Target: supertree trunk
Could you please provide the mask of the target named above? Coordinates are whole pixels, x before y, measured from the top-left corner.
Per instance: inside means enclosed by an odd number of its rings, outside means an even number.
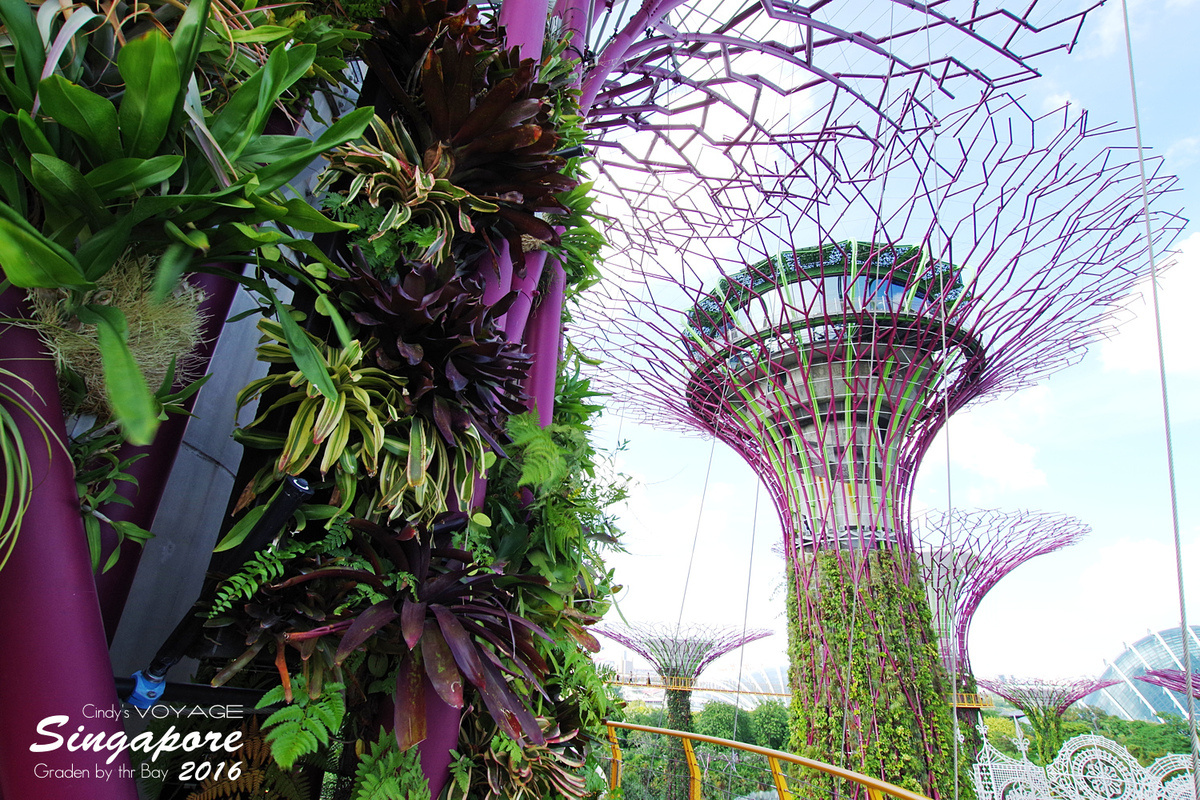
[[[664,796],[665,800],[687,800],[690,779],[683,740],[676,737],[670,737],[667,742],[667,764]],[[668,689],[665,693],[666,717],[666,727],[672,730],[692,731],[691,689]]]
[[[885,774],[896,784],[937,797],[954,797],[954,774],[945,768],[946,754],[953,751],[953,721],[946,697],[951,685],[941,665],[922,583],[904,557],[886,549],[853,558],[829,550],[803,556],[798,568],[808,573],[805,581],[789,581],[794,603],[789,630],[789,648],[792,667],[792,751],[870,774]],[[813,796],[852,795],[854,790],[831,779],[808,782]],[[959,797],[970,787],[963,774],[959,781]]]

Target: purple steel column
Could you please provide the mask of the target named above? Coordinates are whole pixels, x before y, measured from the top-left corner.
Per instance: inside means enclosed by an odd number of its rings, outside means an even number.
[[[67,721],[51,720],[45,729],[69,736],[82,726],[85,734],[102,734],[105,739],[123,733],[122,721],[96,715],[119,709],[75,486],[72,462],[59,445],[50,456],[40,445],[42,436],[26,416],[15,414],[25,438],[35,478],[33,500],[9,562],[0,573],[0,606],[8,623],[0,669],[0,793],[11,800],[134,800],[137,796],[126,752],[106,764],[110,752],[70,751],[63,747],[43,752],[31,752],[31,744],[55,742],[53,736],[36,732],[46,718],[67,717]],[[11,326],[0,333],[0,351],[34,387],[27,399],[46,419],[55,435],[65,440],[55,367],[33,330]],[[23,290],[11,289],[0,296],[0,316],[22,317]],[[39,764],[50,770],[80,770],[79,777],[38,778]]]
[[[173,415],[160,427],[153,443],[146,448],[125,444],[116,455],[123,460],[145,452],[145,456],[132,464],[126,471],[136,479],[138,484],[122,483],[117,494],[134,502],[132,506],[109,502],[102,510],[107,517],[116,521],[127,521],[148,529],[152,524],[185,433],[189,418],[183,415]],[[206,296],[200,308],[205,317],[202,330],[202,343],[196,348],[197,368],[207,369],[238,286],[233,280],[208,274],[198,274],[190,278],[190,283],[204,291]],[[125,542],[119,561],[109,572],[95,576],[107,640],[111,643],[122,615],[143,550],[141,545]],[[106,528],[102,544],[102,564],[116,544],[116,536]],[[193,395],[185,406],[189,412],[193,408],[197,396]]]
[[[548,259],[548,266],[552,273],[547,286],[526,328],[525,342],[527,351],[532,355],[532,363],[526,383],[526,391],[530,398],[530,408],[538,410],[539,422],[542,426],[550,425],[553,413],[562,328],[561,321],[565,287],[565,271],[558,259]]]
[[[547,253],[541,250],[526,254],[526,267],[524,276],[514,276],[511,287],[518,295],[503,319],[502,326],[509,341],[519,341],[523,340],[533,303],[546,261]]]
[[[506,42],[509,47],[519,47],[524,58],[540,59],[542,51],[549,8],[548,0],[503,0],[498,22],[505,28]]]

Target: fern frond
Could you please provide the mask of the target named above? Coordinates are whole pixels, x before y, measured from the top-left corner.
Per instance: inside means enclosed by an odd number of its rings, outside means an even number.
[[[399,750],[395,737],[386,731],[381,731],[379,740],[371,743],[365,750],[355,774],[355,784],[353,800],[430,800],[430,792],[420,765],[419,751],[415,747],[403,752]]]
[[[303,756],[316,752],[330,741],[330,736],[340,728],[345,709],[343,693],[344,685],[340,683],[328,683],[322,689],[322,693],[314,699],[308,696],[303,675],[294,677],[293,703],[274,712],[263,724],[264,729],[270,728],[265,737],[271,746],[271,755],[282,769],[289,769]],[[282,687],[277,687],[265,695],[257,706],[261,707],[283,699]]]
[[[282,771],[272,761],[270,748],[259,728],[257,717],[250,717],[241,726],[243,737],[237,756],[240,760],[241,774],[236,778],[230,778],[227,773],[218,779],[210,778],[203,781],[197,790],[188,795],[187,800],[219,800],[223,798],[236,798],[240,800],[263,797],[277,798],[281,800],[308,800],[311,796],[308,780],[303,774]]]
[[[243,598],[249,600],[264,585],[282,577],[285,571],[285,562],[304,553],[309,546],[291,539],[285,545],[257,552],[242,568],[239,572],[228,577],[221,585],[215,594],[209,612],[211,618],[231,609],[234,603]]]
[[[514,448],[521,452],[521,472],[517,486],[531,485],[541,490],[550,488],[566,479],[569,465],[553,435],[555,426],[540,427],[536,415],[530,412],[508,418],[507,428]]]

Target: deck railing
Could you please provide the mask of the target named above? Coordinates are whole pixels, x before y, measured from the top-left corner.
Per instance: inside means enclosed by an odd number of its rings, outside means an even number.
[[[779,800],[797,800],[801,798],[863,797],[867,800],[929,800],[925,796],[858,772],[776,750],[699,734],[611,721],[606,724],[610,749],[609,780],[611,788],[622,789],[624,800],[711,800],[769,796],[772,791]],[[633,750],[642,774],[630,775],[634,780],[626,780],[627,750]],[[667,746],[653,747],[655,738]]]

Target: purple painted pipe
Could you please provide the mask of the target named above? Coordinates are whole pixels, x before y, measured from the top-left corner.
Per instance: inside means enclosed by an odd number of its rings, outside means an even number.
[[[673,9],[683,4],[686,0],[645,0],[641,8],[625,27],[614,36],[599,55],[596,66],[589,72],[583,82],[579,104],[582,113],[586,114],[593,104],[609,74],[614,70],[638,37],[642,35],[646,29],[654,25]]]
[[[0,605],[7,623],[0,674],[0,794],[12,800],[136,800],[137,795],[126,751],[106,764],[110,752],[69,751],[62,741],[82,727],[84,734],[102,735],[105,741],[124,732],[76,492],[72,462],[60,445],[48,454],[37,427],[20,412],[14,414],[28,452],[34,476],[33,500],[11,557],[0,573]],[[46,420],[54,436],[66,441],[55,366],[32,329],[9,327],[0,332],[0,352],[4,353],[5,365],[32,383],[33,393],[12,384]],[[24,290],[11,288],[0,297],[0,317],[24,316]],[[31,752],[39,744],[58,748]],[[38,733],[39,723],[48,733]]]
[[[564,30],[570,34],[572,46],[577,49],[576,58],[582,53],[585,42],[584,30],[587,24],[587,15],[590,9],[594,9],[595,4],[589,0],[557,0],[552,13],[562,19]]]
[[[513,271],[513,264],[509,254],[509,246],[506,239],[499,246],[494,257],[490,259],[484,258],[480,260],[482,274],[484,282],[483,302],[489,306],[497,302],[511,290]]]
[[[450,752],[457,748],[463,710],[454,708],[441,699],[427,676],[424,678],[427,737],[417,745],[421,760],[422,769],[428,783],[431,797],[438,798],[449,778],[451,759]]]
[[[518,293],[514,302],[504,317],[501,326],[509,341],[522,341],[533,303],[546,261],[547,253],[541,250],[526,254],[526,272],[524,277],[516,276],[512,283],[512,290]]]
[[[184,436],[189,418],[183,415],[171,415],[160,427],[151,446],[123,445],[116,455],[121,460],[145,453],[145,457],[133,463],[126,471],[136,479],[137,485],[122,481],[117,494],[133,502],[132,506],[115,503],[105,504],[102,514],[115,521],[128,521],[147,529],[151,527]],[[199,311],[205,316],[202,330],[202,340],[195,352],[199,369],[207,369],[237,289],[236,282],[228,278],[207,274],[189,276],[189,282],[206,293]],[[111,644],[125,606],[144,549],[138,543],[126,542],[116,565],[109,572],[95,576],[107,639]],[[116,545],[116,536],[108,526],[102,526],[102,565]],[[185,405],[189,412],[193,407],[198,395],[193,395]]]
[[[523,58],[541,59],[549,8],[549,0],[504,0],[499,17],[499,22],[505,28],[506,42],[509,47],[519,47]]]
[[[530,408],[537,410],[540,424],[544,427],[550,424],[553,413],[562,328],[561,322],[565,288],[565,271],[558,259],[550,259],[547,265],[551,271],[551,277],[538,305],[527,325],[524,338],[527,350],[533,358],[526,384],[526,392],[530,398]]]

